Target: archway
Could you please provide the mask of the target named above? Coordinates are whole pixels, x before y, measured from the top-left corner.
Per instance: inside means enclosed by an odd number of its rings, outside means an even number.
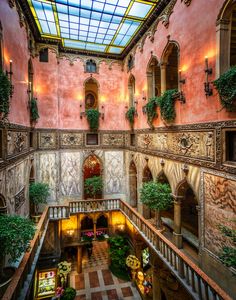
[[[179,87],[179,73],[178,75],[179,67],[179,49],[178,45],[174,42],[169,42],[165,49],[163,53],[162,62],[162,69],[166,69],[162,72],[162,76],[166,75],[165,76],[165,78],[162,78],[162,82],[165,83],[165,87],[162,91],[174,89],[178,89]]]
[[[129,103],[130,107],[133,106],[134,106],[135,96],[135,77],[131,74],[129,78],[128,83],[129,99]]]
[[[6,202],[4,197],[1,193],[0,196],[0,214],[6,214],[7,212]]]
[[[174,208],[173,206],[169,208],[169,209],[162,212],[162,216],[167,219],[165,223],[169,224],[169,222],[173,224],[174,216]],[[170,185],[169,181],[164,172],[165,171],[161,171],[157,177],[157,182],[162,183],[168,184]]]
[[[84,184],[86,179],[91,178],[97,176],[101,176],[102,171],[101,164],[100,160],[98,159],[96,155],[89,155],[84,162],[83,169]],[[84,190],[84,199],[86,199],[91,198],[91,196]],[[95,198],[97,199],[102,198],[102,192],[100,192],[96,194]]]
[[[147,91],[148,99],[154,97],[160,96],[161,94],[161,74],[160,67],[158,61],[155,57],[152,57],[148,65],[147,70]]]
[[[143,175],[142,182],[145,183],[153,180],[153,177],[151,172],[148,166],[148,165],[144,168],[143,173]],[[151,219],[149,218],[154,217],[155,213],[155,212],[150,210],[146,205],[143,205],[144,209],[143,210],[143,214],[146,219]]]
[[[98,102],[99,86],[97,81],[92,77],[90,77],[90,78],[86,80],[84,84],[85,94],[85,109],[97,109],[98,107]]]
[[[129,180],[130,198],[130,205],[133,207],[137,207],[137,169],[133,161],[130,163],[129,172]]]
[[[88,231],[93,231],[94,226],[93,223],[93,219],[87,216],[85,216],[81,221],[81,232],[84,233]]]

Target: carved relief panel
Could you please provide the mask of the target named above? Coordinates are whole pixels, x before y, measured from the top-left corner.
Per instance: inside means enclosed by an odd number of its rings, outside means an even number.
[[[67,148],[65,147],[73,148],[79,146],[83,146],[83,133],[75,133],[71,132],[67,133],[63,132],[60,135],[60,144],[62,148]]]
[[[10,129],[7,133],[7,155],[10,156],[16,155],[28,150],[29,146],[28,137],[28,132],[23,132],[10,131]]]
[[[124,136],[123,134],[115,133],[104,133],[102,136],[102,142],[103,146],[110,146],[123,147],[124,145]]]
[[[203,131],[199,132],[191,131],[187,131],[185,132],[166,132],[142,134],[138,134],[137,139],[137,144],[139,148],[152,150],[157,151],[164,152],[177,155],[181,155],[196,158],[207,160],[214,161],[215,157],[215,136],[214,131]]]
[[[55,132],[39,132],[39,148],[42,149],[56,149],[57,147],[58,140],[57,139],[57,133]]]
[[[225,237],[219,230],[219,225],[227,226],[231,228],[236,229],[236,223],[232,220],[235,220],[236,210],[236,179],[230,178],[226,179],[225,174],[216,174],[202,173],[203,189],[204,218],[203,218],[205,230],[204,240],[204,244],[207,249],[217,255],[224,245],[230,245],[230,239]]]

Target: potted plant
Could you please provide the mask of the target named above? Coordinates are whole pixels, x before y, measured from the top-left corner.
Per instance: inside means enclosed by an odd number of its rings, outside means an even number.
[[[9,262],[16,262],[21,255],[29,249],[29,242],[33,237],[35,232],[35,228],[33,222],[29,219],[14,215],[0,215],[0,280],[1,286],[3,282],[9,282],[7,273],[9,272],[9,267],[6,273],[4,267],[5,265],[5,257],[10,256]],[[10,277],[13,275],[11,273]]]
[[[173,200],[171,194],[171,189],[169,184],[165,183],[161,183],[153,181],[148,182],[144,183],[140,191],[140,198],[142,203],[146,205],[151,209],[154,209],[156,212],[156,225],[158,229],[162,228],[161,216],[161,212],[162,210],[166,210],[172,206]]]
[[[37,183],[31,183],[29,189],[29,198],[31,202],[32,202],[34,206],[34,210],[35,216],[32,216],[36,219],[39,219],[39,204],[42,204],[47,202],[47,198],[50,194],[49,192],[49,188],[48,184],[39,182],[35,182]]]
[[[4,119],[8,117],[9,111],[10,101],[9,101],[11,93],[12,87],[10,80],[9,80],[7,75],[1,70],[0,71],[0,112],[2,115],[2,119]]]
[[[93,131],[97,131],[99,126],[99,120],[100,114],[98,110],[97,109],[89,108],[91,109],[86,109],[85,113],[87,118],[87,120],[89,124],[90,130]]]
[[[94,176],[90,178],[87,178],[85,181],[85,190],[88,196],[93,198],[94,199],[98,194],[102,192],[103,187],[103,183],[102,178],[101,176]]]
[[[59,298],[62,300],[74,300],[76,296],[76,291],[75,289],[71,287],[67,287],[64,291],[61,297]]]
[[[126,113],[126,117],[128,120],[130,124],[131,130],[133,130],[134,124],[134,118],[136,114],[136,110],[134,106],[131,106]]]
[[[227,111],[232,112],[236,110],[236,66],[232,66],[228,71],[223,74],[216,80],[213,83],[217,90],[219,94],[221,103],[223,108],[225,108]]]
[[[174,120],[176,116],[174,104],[176,98],[175,95],[178,95],[178,91],[175,89],[171,89],[173,90],[168,90],[163,93],[163,95],[157,98],[158,105],[160,108],[161,115],[162,119],[166,121],[166,122],[170,122]]]

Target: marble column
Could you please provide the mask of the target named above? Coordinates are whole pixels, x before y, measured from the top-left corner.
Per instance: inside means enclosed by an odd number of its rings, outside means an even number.
[[[179,249],[183,247],[182,235],[181,230],[181,201],[183,200],[183,196],[180,196],[172,195],[174,199],[174,226],[173,239],[175,244]]]
[[[160,66],[161,74],[161,94],[163,94],[166,90],[166,63],[162,63]]]

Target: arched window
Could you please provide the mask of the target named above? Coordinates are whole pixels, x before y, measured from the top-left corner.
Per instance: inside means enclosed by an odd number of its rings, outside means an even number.
[[[152,57],[148,65],[147,72],[147,93],[148,99],[154,97],[160,96],[161,94],[161,80],[160,67],[156,58],[154,57]]]
[[[226,0],[218,16],[216,32],[217,32],[217,44],[216,57],[217,55],[216,64],[216,76],[219,76],[228,70],[230,66],[236,65],[236,4],[234,0]]]
[[[179,49],[178,45],[174,42],[169,42],[164,51],[162,56],[161,71],[162,82],[161,91],[162,93],[166,91],[166,90],[177,89],[179,88],[179,76],[178,72],[179,68]]]
[[[34,75],[32,62],[31,58],[28,62],[28,88],[29,98],[30,100],[33,96],[34,95],[33,90],[33,75]]]
[[[89,60],[87,60],[86,65],[86,72],[91,73],[96,73],[97,71],[97,66],[95,61],[91,59]]]
[[[129,98],[129,102],[130,106],[134,106],[135,96],[135,78],[132,74],[129,78],[128,84]]]
[[[132,69],[134,65],[134,59],[133,55],[130,55],[128,59],[127,65],[128,71]]]
[[[85,108],[88,109],[94,108],[94,109],[98,108],[98,85],[97,81],[93,78],[92,77],[87,80],[86,80],[84,84],[85,90]]]

